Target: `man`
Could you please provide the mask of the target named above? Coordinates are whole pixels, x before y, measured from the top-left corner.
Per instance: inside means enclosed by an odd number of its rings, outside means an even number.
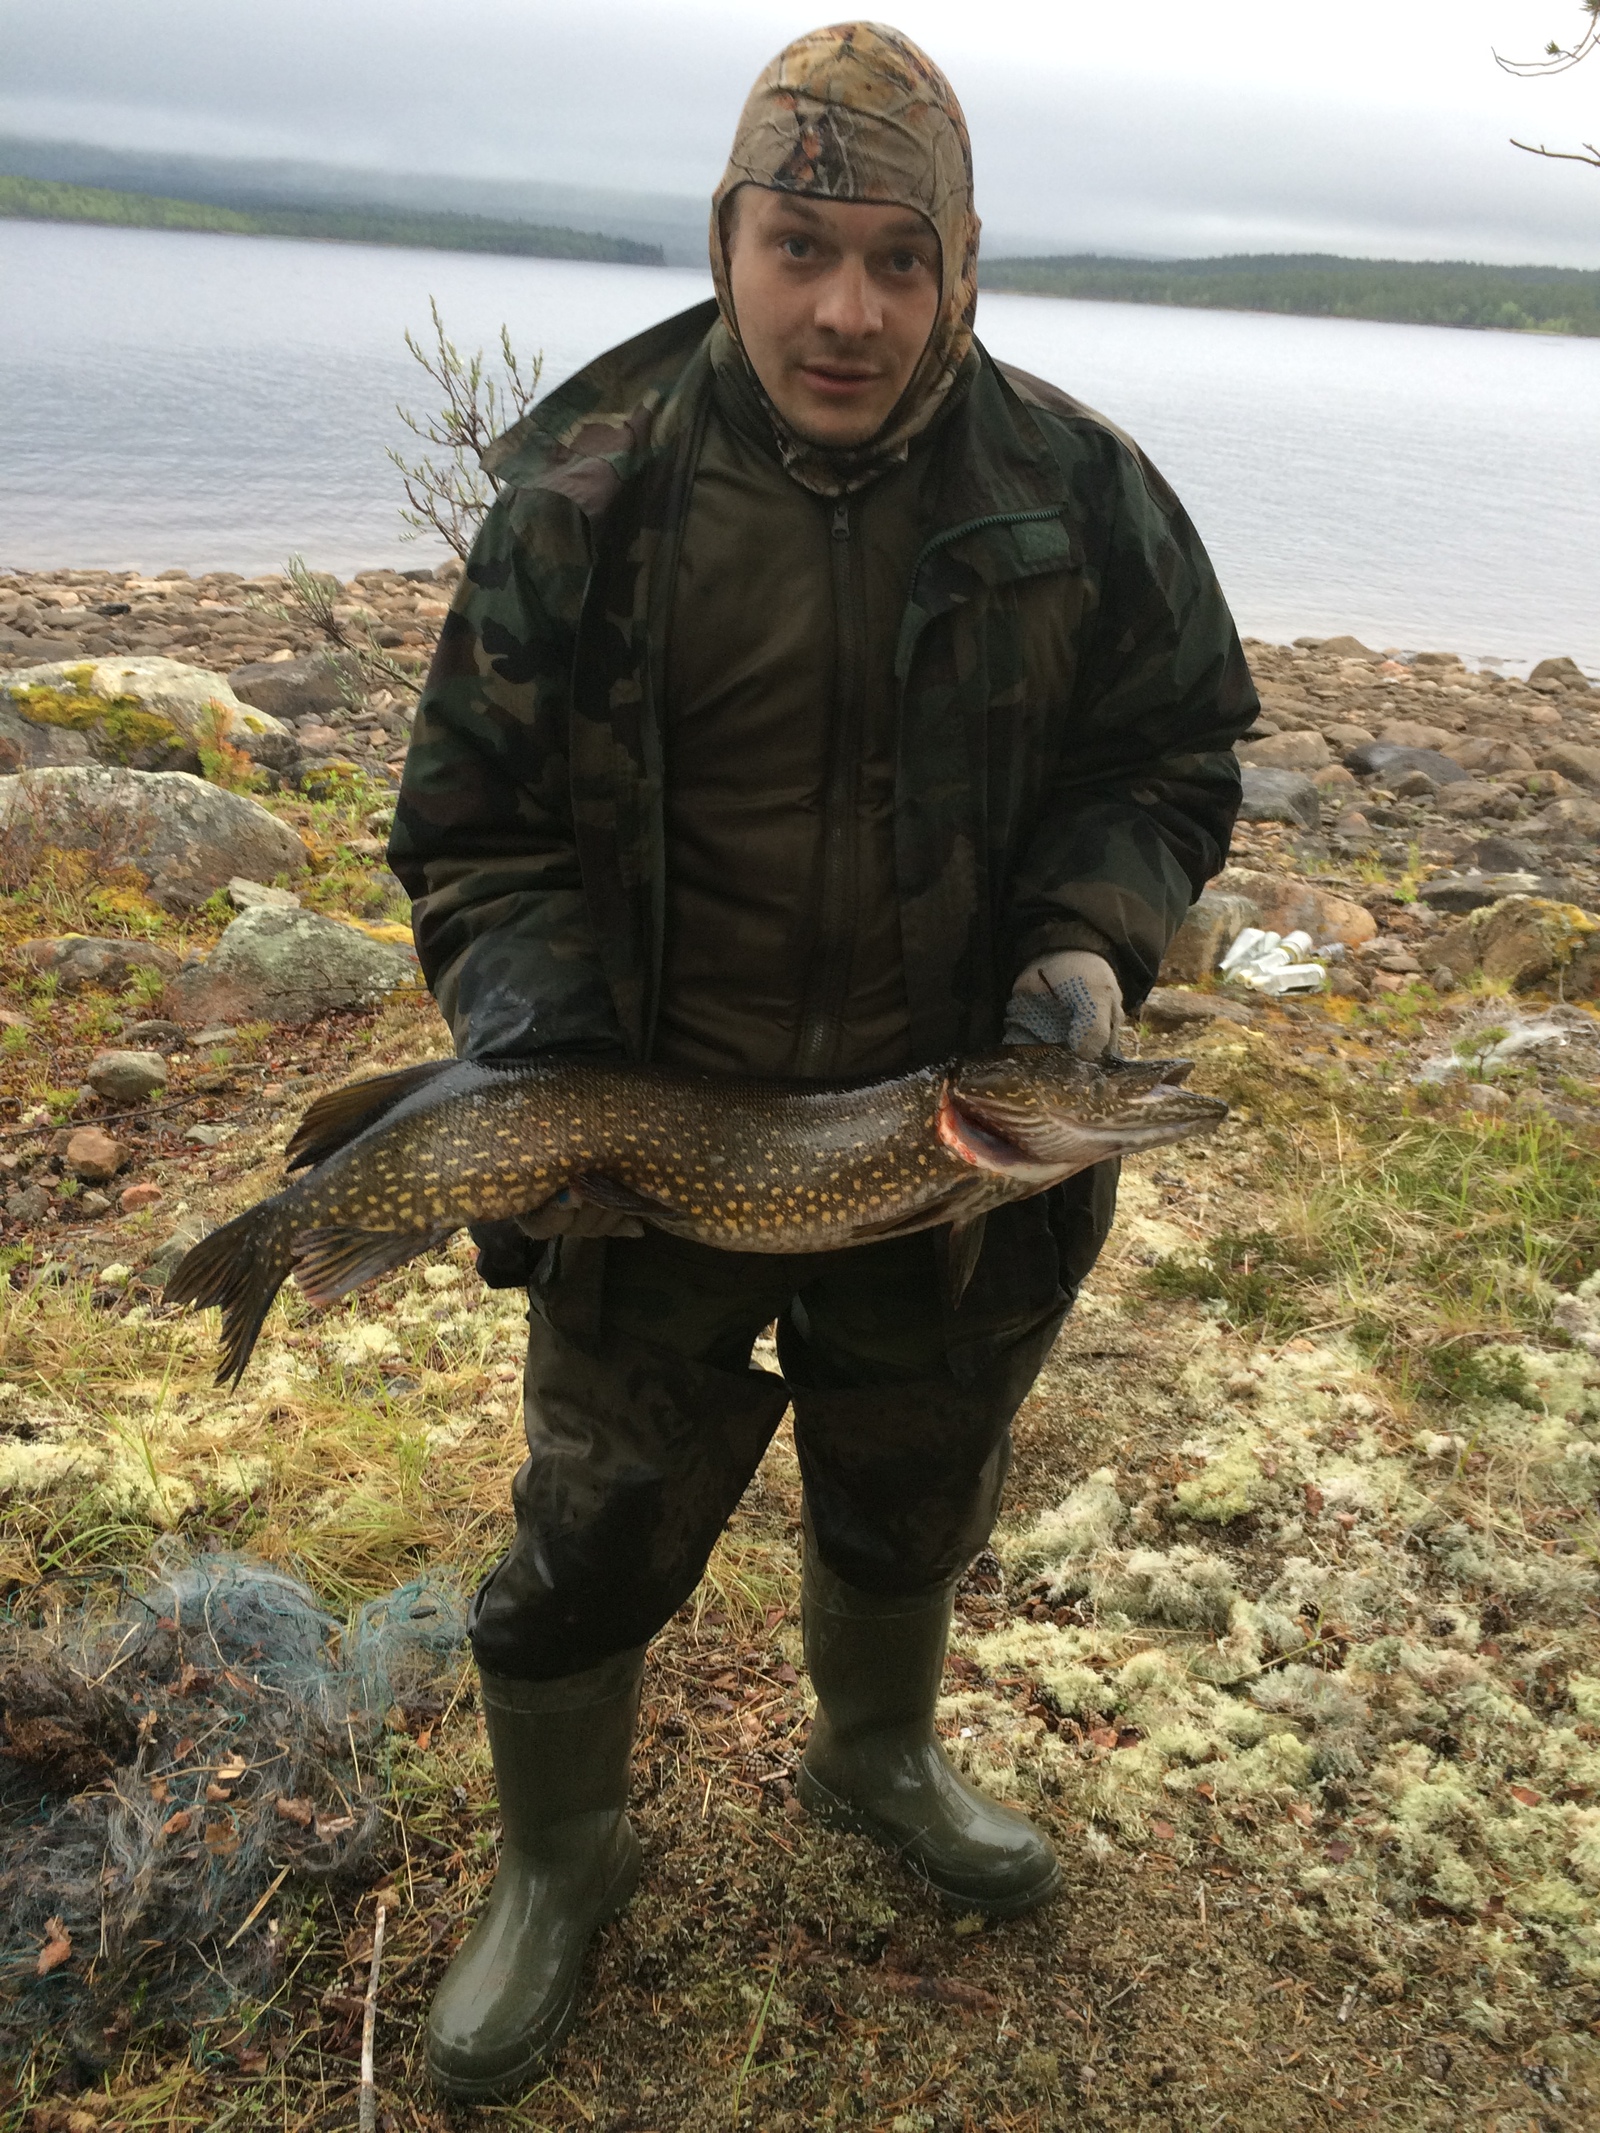
[[[1088,1057],[1110,1048],[1193,897],[1223,862],[1239,793],[1231,745],[1256,708],[1237,638],[1202,547],[1172,493],[1129,441],[1057,389],[996,364],[972,339],[978,227],[961,109],[934,65],[896,31],[854,23],[798,39],[753,89],[711,216],[715,299],[608,353],[549,397],[494,448],[503,489],[468,562],[419,710],[390,855],[411,894],[420,958],[466,1056],[593,1051],[710,1072],[805,1077],[890,1073],[996,1044],[1012,997],[1050,988],[1074,1008],[1068,1040]],[[804,1642],[819,1706],[798,1785],[813,1816],[876,1840],[960,1908],[1011,1916],[1053,1895],[1060,1869],[1042,1834],[956,1777],[933,1731],[954,1583],[990,1533],[1008,1458],[1008,1429],[1110,1224],[1116,1178],[1108,1166],[990,1217],[961,1304],[949,1305],[944,1232],[793,1259],[717,1252],[567,1200],[527,1219],[517,1253],[486,1237],[486,1273],[532,1277],[525,1464],[514,1483],[515,1540],[474,1603],[472,1633],[505,1830],[498,1880],[433,2007],[428,2063],[448,2095],[488,2099],[524,2084],[571,2019],[585,1944],[632,1892],[640,1851],[623,1809],[645,1644],[688,1595],[790,1401],[805,1492]],[[749,1368],[754,1337],[776,1318],[783,1378]]]

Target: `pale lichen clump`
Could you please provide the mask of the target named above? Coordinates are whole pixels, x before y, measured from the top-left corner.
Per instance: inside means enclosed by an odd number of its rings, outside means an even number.
[[[1282,1889],[1298,1927],[1314,1937],[1336,1926],[1382,1961],[1441,1916],[1475,1934],[1481,1989],[1460,2015],[1487,2036],[1502,2037],[1511,2010],[1537,2004],[1540,1962],[1600,1982],[1600,1673],[1593,1630],[1600,1601],[1592,1508],[1600,1465],[1600,1358],[1590,1347],[1481,1349],[1477,1392],[1456,1402],[1443,1427],[1423,1426],[1340,1340],[1252,1349],[1215,1325],[1199,1325],[1181,1384],[1197,1426],[1160,1490],[1105,1466],[998,1548],[1035,1618],[957,1638],[969,1679],[945,1706],[957,1760],[991,1791],[1048,1807],[1122,1844],[1219,1843]],[[1341,1830],[1330,1857],[1301,1834],[1318,1819]]]

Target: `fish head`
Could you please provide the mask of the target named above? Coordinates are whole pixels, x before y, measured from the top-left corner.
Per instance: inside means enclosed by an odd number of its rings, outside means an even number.
[[[1228,1114],[1227,1103],[1182,1086],[1192,1066],[1191,1060],[1081,1060],[1059,1045],[1020,1046],[959,1065],[947,1079],[942,1093],[938,1129],[944,1145],[981,1169],[1010,1172],[1051,1183],[1101,1161],[1168,1145],[1195,1132],[1214,1130]]]

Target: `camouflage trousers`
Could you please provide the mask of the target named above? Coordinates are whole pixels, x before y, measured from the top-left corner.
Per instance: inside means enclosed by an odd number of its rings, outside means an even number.
[[[1115,1207],[1116,1165],[1102,1165],[1053,1192],[990,1214],[976,1268],[958,1308],[947,1303],[940,1230],[822,1255],[730,1253],[652,1232],[637,1240],[564,1240],[550,1251],[532,1288],[525,1403],[529,1456],[513,1483],[514,1541],[473,1602],[471,1633],[476,1659],[492,1672],[529,1679],[559,1678],[646,1642],[689,1597],[790,1403],[809,1525],[824,1563],[852,1586],[889,1595],[924,1591],[957,1575],[990,1535],[1008,1465],[1010,1427],[1102,1242]],[[781,1375],[749,1366],[756,1336],[775,1320]]]

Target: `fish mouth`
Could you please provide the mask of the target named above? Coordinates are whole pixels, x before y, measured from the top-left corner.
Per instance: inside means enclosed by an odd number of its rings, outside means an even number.
[[[936,1119],[936,1135],[947,1150],[976,1169],[1044,1185],[1105,1160],[1170,1144],[1192,1133],[1214,1129],[1228,1113],[1227,1103],[1182,1087],[1190,1061],[1119,1063],[1110,1069],[1089,1071],[1082,1089],[1050,1093],[965,1086],[952,1077],[941,1090]]]

